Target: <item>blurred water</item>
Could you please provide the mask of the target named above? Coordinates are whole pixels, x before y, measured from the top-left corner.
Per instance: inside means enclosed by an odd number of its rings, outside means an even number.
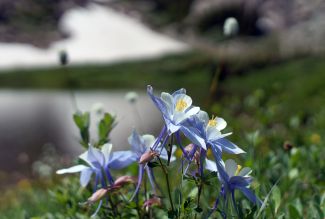
[[[79,145],[79,133],[72,120],[72,115],[75,111],[72,99],[73,95],[69,92],[63,92],[45,91],[41,92],[33,91],[23,91],[1,90],[0,93],[0,170],[11,171],[29,171],[31,163],[38,159],[44,145],[54,145],[62,155],[66,154],[70,158],[80,153],[83,149]],[[92,108],[102,105],[104,110],[113,113],[117,116],[118,125],[114,129],[111,134],[112,142],[115,150],[128,149],[127,138],[134,127],[141,133],[157,133],[162,121],[159,113],[145,93],[140,93],[139,98],[134,108],[124,97],[126,91],[116,91],[112,92],[100,91],[88,92],[78,91],[74,94],[78,108],[82,111],[91,110],[92,121],[91,132],[94,139],[98,136],[95,135],[96,127],[96,114]],[[140,119],[135,112],[135,108],[140,113]]]
[[[63,17],[60,26],[63,31],[70,34],[70,37],[61,41],[55,42],[47,49],[41,49],[27,44],[11,43],[0,43],[0,69],[46,66],[53,66],[58,64],[58,53],[62,50],[67,50],[71,64],[101,63],[105,63],[129,59],[137,59],[158,56],[168,53],[183,51],[187,49],[187,45],[155,32],[142,24],[138,21],[117,12],[109,8],[95,4],[90,4],[85,8],[74,8],[67,12]]]

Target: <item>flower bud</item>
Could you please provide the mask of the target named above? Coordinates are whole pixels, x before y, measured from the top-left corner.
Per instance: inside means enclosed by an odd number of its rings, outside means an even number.
[[[106,194],[108,190],[106,189],[100,188],[102,189],[97,190],[96,192],[92,194],[92,196],[88,198],[87,202],[88,204],[92,204],[103,198]]]
[[[161,199],[158,197],[155,197],[151,198],[144,202],[143,207],[146,208],[156,205],[154,206],[160,206],[161,204]]]
[[[293,144],[288,141],[285,141],[283,145],[284,150],[287,151],[292,151],[290,150],[294,147]]]
[[[159,155],[157,152],[153,151],[150,151],[152,150],[146,152],[140,157],[139,164],[143,164],[148,162],[155,158],[155,157]]]
[[[139,97],[139,95],[135,92],[129,92],[125,95],[125,99],[131,103],[135,103]]]
[[[239,31],[239,26],[238,21],[234,18],[232,17],[230,17],[226,19],[224,23],[223,30],[225,36],[232,36],[236,35]]]
[[[118,178],[115,181],[113,186],[118,187],[124,186],[125,184],[132,183],[136,184],[137,183],[137,179],[136,177],[128,176],[122,176]]]

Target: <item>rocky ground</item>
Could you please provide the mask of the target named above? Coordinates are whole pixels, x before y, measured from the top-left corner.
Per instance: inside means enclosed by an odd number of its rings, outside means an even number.
[[[64,12],[72,7],[81,6],[85,6],[89,0],[13,0],[0,0],[0,42],[13,42],[28,43],[40,47],[46,47],[53,41],[67,37],[67,35],[59,30],[58,26],[60,18],[63,16]]]

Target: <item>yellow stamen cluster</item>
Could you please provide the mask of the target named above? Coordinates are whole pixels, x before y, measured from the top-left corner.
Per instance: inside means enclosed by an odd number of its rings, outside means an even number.
[[[241,165],[237,165],[237,167],[236,171],[234,175],[238,175],[240,171],[242,168],[242,166]]]
[[[218,118],[213,116],[212,117],[208,122],[208,126],[213,127],[215,127],[217,125],[217,121],[214,119]]]
[[[176,104],[176,108],[175,106],[176,111],[180,112],[184,110],[187,106],[187,104],[183,99],[179,99]]]

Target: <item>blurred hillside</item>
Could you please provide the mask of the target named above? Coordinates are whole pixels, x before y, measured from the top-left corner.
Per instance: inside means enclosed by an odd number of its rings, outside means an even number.
[[[322,42],[325,37],[325,1],[320,0],[312,1],[292,0],[288,1],[272,0],[259,1],[255,0],[250,1],[238,0],[184,0],[180,1],[142,0],[136,0],[137,4],[132,1],[126,0],[124,1],[114,1],[107,3],[112,7],[140,18],[143,21],[155,29],[183,40],[198,48],[225,59],[242,58],[246,61],[251,62],[268,62],[274,60],[278,60],[305,55],[324,53],[325,47]],[[237,19],[239,24],[239,34],[235,37],[225,37],[222,30],[225,20],[229,17],[233,17]]]

